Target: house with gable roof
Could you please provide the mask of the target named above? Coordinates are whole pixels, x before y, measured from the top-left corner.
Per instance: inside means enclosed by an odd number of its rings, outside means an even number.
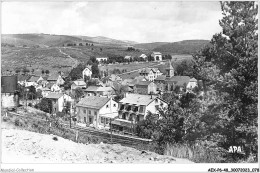
[[[158,52],[154,52],[150,55],[154,58],[154,61],[162,61],[162,53]]]
[[[83,123],[87,125],[91,125],[97,128],[105,128],[105,127],[109,128],[110,124],[110,122],[118,116],[118,103],[113,100],[112,97],[105,97],[91,96],[87,96],[82,99],[76,104],[76,108],[77,122],[79,123]]]
[[[74,89],[78,88],[86,89],[86,83],[82,80],[76,80],[75,82],[74,80],[71,86],[71,90],[76,90]]]
[[[154,81],[154,78],[155,80],[158,76],[162,75],[162,74],[158,68],[144,68],[139,71],[140,76],[144,76],[146,79],[150,81]]]
[[[69,95],[61,93],[50,93],[45,97],[52,100],[52,108],[51,112],[55,114],[55,113],[59,112],[63,112],[62,111],[66,105],[67,102],[71,102],[72,100],[72,99]]]
[[[85,76],[89,77],[90,79],[92,75],[92,73],[91,66],[87,66],[82,72],[82,77],[84,82],[85,80]]]
[[[55,83],[59,86],[64,84],[65,81],[63,80],[60,74],[53,74],[47,78],[47,81],[50,83]]]
[[[134,126],[140,121],[144,120],[149,112],[153,113],[154,114],[158,114],[159,109],[162,108],[167,108],[168,105],[169,104],[157,96],[152,95],[148,95],[134,94],[127,93],[123,99],[119,101],[118,110],[118,118],[111,122],[112,126],[112,130],[113,129],[121,131],[125,131],[131,133],[135,128]]]
[[[157,87],[155,83],[151,81],[140,81],[136,83],[133,88],[134,89],[134,93],[143,94],[149,95],[150,94],[156,94],[157,92]]]

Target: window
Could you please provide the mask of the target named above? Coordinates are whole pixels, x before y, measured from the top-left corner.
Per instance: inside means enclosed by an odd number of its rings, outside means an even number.
[[[109,105],[106,105],[106,108],[109,108]]]
[[[94,114],[97,115],[97,111],[95,111]]]
[[[105,118],[101,117],[101,123],[104,123],[104,119]]]
[[[126,116],[124,112],[122,115],[122,119],[126,119]]]
[[[86,117],[84,117],[84,121],[86,124]]]
[[[113,107],[116,107],[116,104],[113,104]]]
[[[106,118],[106,124],[109,124],[109,118]]]
[[[140,106],[139,112],[143,113],[144,111],[144,107],[142,106]]]
[[[155,99],[155,103],[158,103],[158,99]]]
[[[83,113],[87,114],[86,113],[86,110],[84,108]]]
[[[87,111],[89,112],[89,115],[91,115],[91,110]]]

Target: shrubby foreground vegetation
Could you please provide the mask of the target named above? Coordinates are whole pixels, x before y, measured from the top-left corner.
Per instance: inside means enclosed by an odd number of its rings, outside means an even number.
[[[160,117],[157,115],[149,114],[146,119],[138,124],[137,129],[138,136],[153,139],[155,142],[157,152],[164,154],[169,154],[178,157],[185,157],[197,162],[257,162],[258,158],[257,119],[258,88],[257,81],[258,34],[258,21],[257,17],[258,5],[254,2],[221,2],[221,6],[223,14],[223,18],[219,23],[223,30],[221,33],[215,34],[208,45],[194,55],[195,63],[193,72],[193,76],[197,79],[202,81],[201,91],[197,89],[192,93],[184,93],[180,99],[177,93],[168,94],[164,99],[169,101],[169,108],[166,110],[160,110]],[[232,154],[228,152],[230,146],[241,146],[243,152]]]

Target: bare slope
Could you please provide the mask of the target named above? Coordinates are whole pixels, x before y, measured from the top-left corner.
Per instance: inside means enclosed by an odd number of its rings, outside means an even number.
[[[58,137],[57,136],[58,140],[52,140],[54,136],[50,135],[40,134],[23,130],[9,129],[2,129],[2,159],[3,163],[192,163],[191,161],[184,159],[180,159],[174,158],[170,156],[164,156],[151,152],[144,151],[142,152],[138,150],[132,148],[126,147],[116,144],[88,144],[88,145],[77,143]]]

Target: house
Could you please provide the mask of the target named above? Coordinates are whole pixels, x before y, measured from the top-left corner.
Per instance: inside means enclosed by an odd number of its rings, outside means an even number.
[[[111,80],[113,82],[117,82],[121,83],[122,82],[122,78],[119,76],[115,74],[111,74],[109,78],[109,80]]]
[[[49,110],[53,113],[56,114],[58,112],[62,112],[62,111],[66,105],[67,102],[71,102],[72,100],[72,99],[69,95],[61,93],[54,93],[52,92],[50,93],[45,97],[52,100],[52,110]]]
[[[48,96],[48,94],[52,91],[50,89],[45,87],[46,88],[42,88],[40,89],[42,92],[42,97],[44,98]]]
[[[89,125],[93,124],[94,127],[100,128],[105,127],[109,127],[112,120],[118,116],[118,103],[113,100],[111,96],[110,98],[104,97],[91,96],[87,96],[81,100],[76,104],[76,108],[77,122],[82,123]]]
[[[43,77],[39,76],[31,76],[31,77],[25,84],[26,87],[31,86],[37,86],[40,82],[44,80]]]
[[[50,76],[47,78],[47,81],[50,83],[55,83],[59,86],[64,84],[65,81],[62,79],[61,75],[57,74],[54,74]]]
[[[162,75],[162,74],[158,68],[144,68],[139,71],[140,76],[144,76],[146,79],[150,81],[154,81],[154,78],[155,80],[158,76]]]
[[[198,87],[198,81],[194,78],[193,78],[189,80],[189,82],[186,87],[188,88],[186,89],[192,89],[196,87],[197,85]]]
[[[89,67],[91,66],[87,67],[82,71],[82,76],[84,82],[85,80],[86,75],[87,77],[91,78],[92,74],[91,67]]]
[[[133,57],[128,55],[123,58],[129,60]]]
[[[71,90],[76,90],[74,89],[78,88],[86,89],[86,83],[82,80],[76,80],[78,81],[73,81],[72,85],[71,86]]]
[[[145,59],[143,60],[147,60],[147,56],[145,54],[142,54],[138,57]]]
[[[121,100],[119,101],[118,118],[111,122],[112,126],[113,129],[121,131],[125,131],[131,133],[133,129],[134,131],[134,126],[140,121],[144,120],[149,112],[150,112],[154,114],[158,114],[159,107],[160,108],[167,108],[168,105],[169,104],[158,97],[153,95],[149,95],[131,94],[126,93],[125,97]]]
[[[87,96],[111,96],[115,94],[115,92],[113,88],[111,87],[106,87],[94,86],[90,86],[85,90],[84,91]]]
[[[18,80],[16,75],[12,75],[14,76],[1,76],[1,107],[3,111],[3,108],[11,108],[9,109],[16,108],[19,104],[19,98],[17,90],[18,84]]]
[[[60,92],[63,90],[55,83],[48,83],[46,86],[46,88],[49,88],[51,92]]]
[[[162,61],[162,54],[159,52],[154,52],[150,55],[154,58],[154,61]]]
[[[108,59],[108,57],[99,57],[95,59],[100,62],[105,61],[109,60]]]
[[[141,81],[135,84],[133,90],[134,88],[134,93],[143,94],[156,94],[157,92],[157,87],[155,83],[150,81]]]
[[[31,76],[27,75],[17,75],[18,80],[18,84],[22,85],[20,86],[25,86],[25,83],[29,80]]]

